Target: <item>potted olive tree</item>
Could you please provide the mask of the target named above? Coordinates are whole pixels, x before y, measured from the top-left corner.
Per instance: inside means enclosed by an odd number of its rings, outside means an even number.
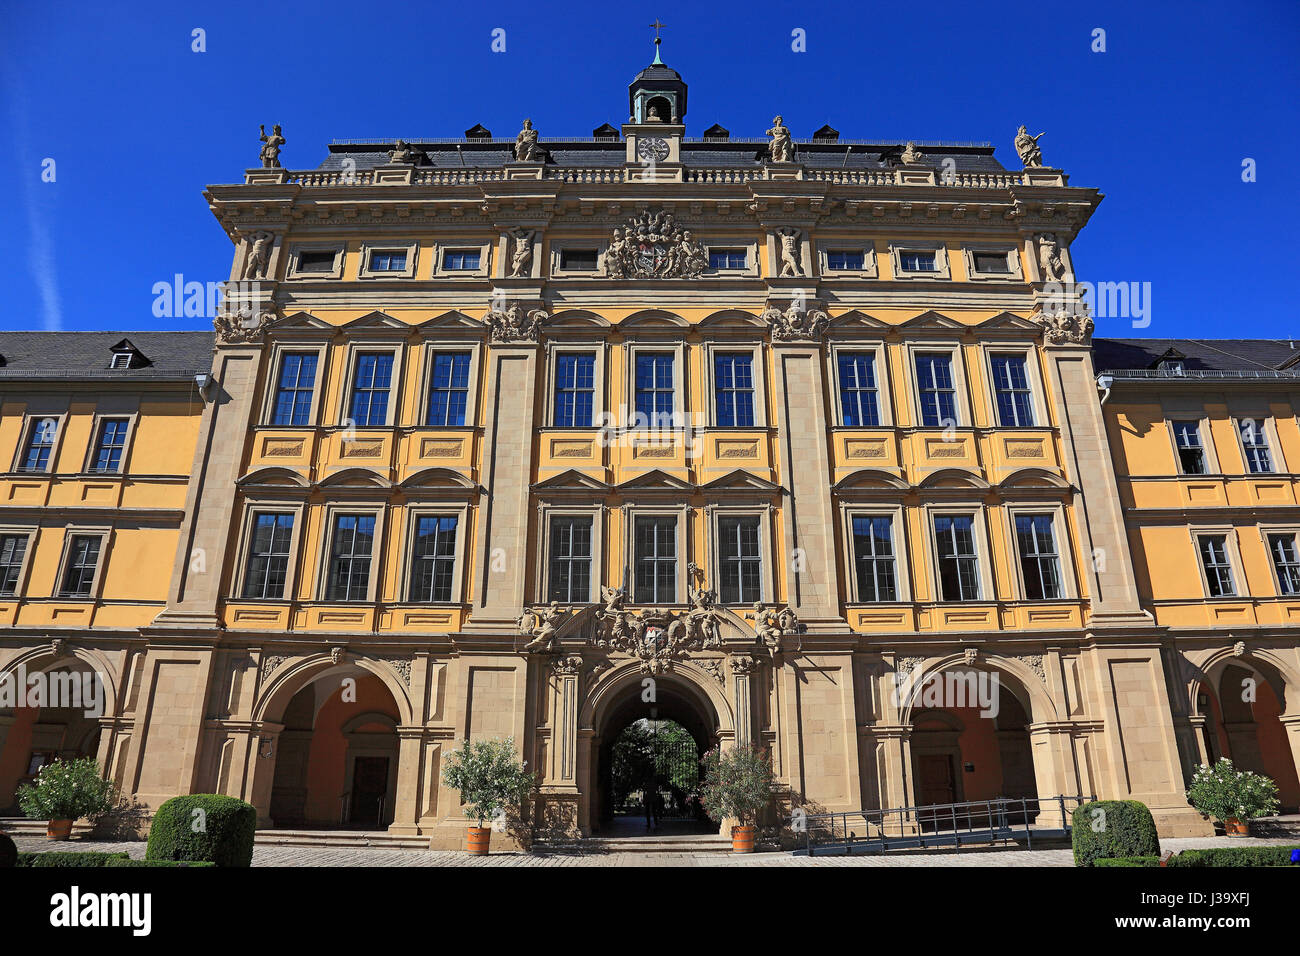
[[[742,746],[723,752],[715,748],[707,753],[702,761],[705,772],[700,799],[710,815],[718,819],[732,817],[740,822],[732,828],[733,852],[746,853],[754,851],[756,829],[759,815],[769,805],[774,789],[774,773],[767,753],[751,746]]]
[[[523,800],[536,785],[535,776],[527,771],[515,752],[513,738],[493,738],[477,741],[468,741],[448,754],[442,776],[445,784],[458,790],[469,817],[477,820],[477,826],[467,828],[466,851],[473,855],[488,855],[492,829],[484,825],[487,820],[503,820],[507,809]]]
[[[47,840],[69,840],[74,820],[84,817],[93,818],[110,811],[116,802],[114,784],[102,777],[96,760],[91,756],[51,762],[40,769],[34,783],[20,788],[16,797],[19,807],[28,818],[47,820]]]
[[[1212,766],[1202,764],[1196,771],[1191,785],[1186,792],[1189,802],[1200,812],[1222,822],[1226,836],[1248,836],[1250,818],[1268,815],[1276,811],[1279,804],[1276,784],[1269,777],[1246,771],[1238,771],[1229,759],[1223,758]]]

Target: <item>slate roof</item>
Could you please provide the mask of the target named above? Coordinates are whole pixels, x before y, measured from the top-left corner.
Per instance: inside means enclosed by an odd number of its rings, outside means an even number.
[[[798,161],[811,168],[890,169],[906,142],[795,140]],[[514,138],[497,137],[485,140],[453,139],[407,139],[408,145],[426,152],[431,168],[499,168],[513,159]],[[684,139],[682,146],[682,162],[688,167],[734,168],[760,168],[768,149],[767,137],[752,139],[732,139],[726,142]],[[618,167],[626,161],[626,143],[623,139],[598,141],[593,138],[550,139],[542,136],[538,142],[551,155],[549,165],[564,167]],[[994,157],[994,148],[988,144],[932,143],[917,141],[917,146],[934,166],[950,156],[957,172],[1004,172],[1008,170]],[[395,140],[377,139],[334,141],[318,171],[343,170],[345,158],[353,161],[358,171],[388,164],[388,151],[395,148]]]
[[[1119,339],[1093,338],[1094,365],[1099,373],[1128,373],[1154,371],[1161,357],[1171,349],[1182,354],[1183,367],[1193,378],[1213,377],[1217,372],[1223,377],[1300,377],[1300,341],[1263,339]]]
[[[197,373],[211,370],[214,335],[211,330],[199,331],[0,331],[0,382],[18,380],[76,381],[81,380],[135,381],[187,381]],[[126,339],[149,361],[140,367],[115,369],[109,367],[114,347]]]

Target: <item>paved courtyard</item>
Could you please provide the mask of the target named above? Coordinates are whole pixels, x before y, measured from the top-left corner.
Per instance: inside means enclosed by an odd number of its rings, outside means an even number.
[[[782,851],[735,855],[725,852],[628,852],[596,853],[572,851],[527,854],[518,852],[494,853],[487,857],[470,857],[462,852],[388,849],[256,845],[252,864],[259,867],[464,866],[512,867],[668,867],[752,866],[765,867],[959,867],[982,866],[1009,867],[1071,867],[1073,862],[1070,849],[1019,850],[998,848],[957,852],[939,851],[903,851],[886,856],[796,857]],[[37,852],[56,850],[111,851],[129,853],[133,858],[144,859],[145,842],[103,842],[79,840],[53,844],[42,837],[15,837],[19,850]],[[1232,846],[1300,843],[1294,839],[1175,838],[1160,841],[1163,849],[1177,852],[1186,849]]]

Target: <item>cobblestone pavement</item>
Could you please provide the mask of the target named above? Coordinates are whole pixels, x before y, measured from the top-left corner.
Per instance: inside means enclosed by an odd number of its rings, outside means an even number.
[[[725,852],[674,853],[670,852],[614,853],[555,852],[542,854],[512,852],[494,853],[487,857],[470,857],[461,852],[363,848],[345,848],[257,845],[254,850],[253,865],[270,867],[447,866],[533,867],[708,867],[712,866],[813,867],[957,867],[980,866],[1013,867],[1073,866],[1072,855],[1069,848],[1039,850],[993,849],[956,852],[899,852],[886,856],[796,857],[782,851],[735,855]],[[18,837],[15,841],[21,851],[125,851],[138,860],[144,858],[145,842],[101,842],[78,840],[56,844],[39,837]],[[1162,849],[1174,851],[1197,848],[1298,843],[1295,839],[1172,838],[1161,841]]]

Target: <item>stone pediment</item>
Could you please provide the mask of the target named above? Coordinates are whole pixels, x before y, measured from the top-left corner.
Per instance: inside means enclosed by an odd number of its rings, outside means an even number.
[[[319,336],[330,336],[336,331],[336,327],[303,311],[299,311],[275,320],[269,324],[268,331],[277,336],[288,334],[303,334]]]
[[[1027,336],[1035,336],[1041,332],[1041,325],[1026,318],[1010,312],[1002,312],[976,326],[976,332],[981,333],[996,333],[1019,334]]]
[[[557,332],[602,329],[607,329],[611,327],[611,323],[605,318],[590,311],[581,309],[568,309],[555,314],[548,319],[546,327],[548,334]]]
[[[429,319],[419,324],[416,329],[422,333],[439,333],[456,332],[479,335],[483,334],[486,330],[484,323],[458,310],[452,310]]]
[[[910,332],[934,332],[959,333],[967,331],[968,327],[954,319],[933,310],[929,310],[902,324],[898,329]]]
[[[972,472],[956,468],[945,468],[931,474],[921,481],[918,487],[927,490],[988,490],[991,486],[980,476]]]
[[[406,478],[401,484],[402,489],[431,489],[442,488],[469,491],[476,490],[476,486],[469,478],[454,470],[441,467],[435,467],[422,470]]]
[[[367,469],[354,467],[344,469],[328,476],[318,482],[320,487],[341,488],[360,488],[369,489],[390,487],[388,480],[376,472]]]
[[[875,333],[882,333],[890,331],[893,327],[881,320],[859,310],[853,310],[836,316],[830,320],[830,333],[845,332],[858,332],[867,331]]]
[[[308,489],[309,485],[305,477],[293,470],[280,467],[271,467],[257,470],[246,475],[237,480],[236,484],[242,487],[247,486],[274,486],[278,487]]]
[[[896,475],[877,469],[860,469],[843,478],[832,487],[836,493],[857,492],[881,492],[902,493],[909,489],[908,483]]]
[[[715,330],[721,330],[729,328],[748,331],[754,329],[766,330],[769,324],[759,316],[739,309],[729,309],[710,314],[699,323],[699,328],[709,328]]]
[[[736,469],[703,485],[702,490],[707,493],[747,493],[769,495],[782,493],[784,489],[779,485],[743,469]]]
[[[687,482],[657,469],[648,472],[625,481],[616,486],[620,492],[633,491],[647,491],[670,492],[688,494],[695,490],[694,486]]]
[[[596,495],[605,495],[612,489],[606,482],[574,469],[569,469],[561,473],[536,483],[532,487],[533,492],[541,494],[578,493]]]
[[[381,311],[374,311],[346,323],[342,328],[349,333],[366,332],[392,334],[408,334],[413,330],[411,326]]]
[[[651,309],[637,312],[625,318],[618,323],[620,328],[655,329],[653,328],[674,329],[689,328],[689,322],[680,316],[663,310]]]

